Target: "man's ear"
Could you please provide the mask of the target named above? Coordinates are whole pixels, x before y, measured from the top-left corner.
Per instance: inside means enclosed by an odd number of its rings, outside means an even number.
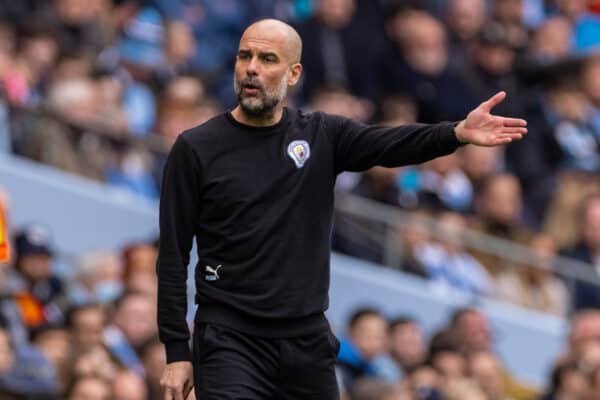
[[[299,62],[295,64],[291,65],[288,80],[288,86],[295,86],[299,80],[302,72],[302,66]]]

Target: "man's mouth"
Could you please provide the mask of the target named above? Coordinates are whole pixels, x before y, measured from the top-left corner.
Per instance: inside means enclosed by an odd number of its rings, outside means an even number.
[[[254,83],[248,82],[242,84],[242,89],[244,93],[253,95],[258,94],[260,90],[261,90],[260,85]]]

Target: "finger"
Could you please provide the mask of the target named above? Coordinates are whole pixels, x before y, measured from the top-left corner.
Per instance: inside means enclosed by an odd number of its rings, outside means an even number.
[[[527,121],[523,119],[515,118],[510,118],[502,117],[502,123],[504,126],[521,127],[526,127],[527,125]]]
[[[521,134],[525,134],[528,132],[527,128],[521,127],[506,127],[502,129],[501,130],[501,134],[512,134],[516,133]]]
[[[499,104],[499,103],[503,101],[506,96],[506,92],[502,91],[501,91],[486,101],[482,103],[481,103],[480,107],[484,109],[484,111],[490,112],[492,108]]]
[[[502,139],[519,140],[523,139],[523,135],[522,135],[518,133],[513,133],[508,135],[504,135],[498,136],[497,140],[498,139]]]
[[[164,391],[164,400],[173,400],[173,395],[172,397],[171,389],[167,388]]]
[[[184,399],[188,399],[190,393],[194,387],[193,384],[189,384],[187,388],[184,389],[184,393],[183,397]]]
[[[179,389],[172,389],[173,399],[174,400],[185,400],[185,398],[183,396],[183,389],[181,388]]]

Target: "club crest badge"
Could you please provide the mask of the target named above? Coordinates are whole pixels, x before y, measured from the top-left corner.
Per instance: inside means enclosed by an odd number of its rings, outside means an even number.
[[[294,162],[297,168],[302,168],[307,160],[309,159],[310,155],[310,148],[308,142],[301,140],[293,141],[288,145],[288,154]]]

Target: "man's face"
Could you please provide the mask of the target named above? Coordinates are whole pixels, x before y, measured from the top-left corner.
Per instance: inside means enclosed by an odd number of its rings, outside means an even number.
[[[23,256],[20,262],[20,268],[23,274],[29,279],[35,282],[46,279],[50,276],[51,270],[51,257],[45,254],[30,254]]]
[[[149,338],[156,334],[156,324],[154,323],[156,314],[156,310],[153,299],[144,295],[133,295],[123,300],[116,314],[114,322],[123,332],[133,347],[139,347]],[[146,316],[141,319],[140,316]]]
[[[354,327],[351,332],[351,336],[352,340],[361,353],[364,358],[368,360],[372,359],[377,356],[384,353],[387,349],[388,343],[388,328],[386,320],[379,316],[375,315],[368,315],[361,318]]]
[[[272,115],[277,105],[282,102],[286,95],[288,85],[296,82],[290,82],[291,69],[290,50],[286,48],[288,40],[277,32],[270,32],[261,27],[254,27],[248,29],[241,39],[235,65],[234,86],[241,109],[248,115],[254,117],[262,117]]]
[[[463,339],[466,343],[470,351],[489,351],[492,346],[492,333],[487,320],[485,316],[478,312],[469,312],[463,316],[459,325],[459,330]]]
[[[76,313],[73,318],[73,331],[76,344],[84,348],[91,347],[102,343],[102,333],[105,322],[105,315],[101,308],[87,308]]]
[[[425,356],[426,349],[421,330],[418,324],[413,322],[409,322],[398,326],[393,330],[391,337],[391,351],[403,367],[412,367],[422,362]]]

